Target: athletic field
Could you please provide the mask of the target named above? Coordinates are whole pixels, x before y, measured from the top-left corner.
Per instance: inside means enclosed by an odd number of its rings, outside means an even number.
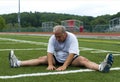
[[[71,67],[70,65],[66,71],[50,71],[46,70],[47,66],[48,65],[35,66],[29,67],[11,68],[9,64],[8,55],[10,51],[10,50],[14,50],[16,55],[20,60],[24,60],[36,58],[47,54],[46,52],[48,40],[50,36],[42,36],[37,34],[33,35],[29,35],[11,34],[0,34],[0,82],[120,82],[120,39],[116,40],[110,39],[97,39],[87,38],[89,39],[82,38],[78,38],[79,42],[80,54],[85,57],[86,57],[90,60],[95,62],[99,64],[99,63],[103,61],[107,53],[113,53],[114,57],[114,62],[110,72],[108,73],[103,73],[96,71],[90,70],[86,68],[82,67]]]

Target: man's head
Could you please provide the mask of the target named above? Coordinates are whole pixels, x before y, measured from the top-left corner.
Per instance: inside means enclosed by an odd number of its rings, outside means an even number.
[[[55,33],[56,40],[58,40],[60,42],[64,42],[67,36],[67,35],[65,27],[61,25],[58,25],[53,28],[54,35]]]

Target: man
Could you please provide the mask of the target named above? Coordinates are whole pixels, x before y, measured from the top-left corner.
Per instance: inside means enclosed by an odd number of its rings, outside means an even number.
[[[51,36],[48,43],[47,54],[48,52],[47,56],[40,57],[36,59],[27,60],[23,61],[18,60],[15,55],[13,50],[10,52],[9,57],[11,67],[29,66],[39,65],[43,64],[47,64],[48,65],[47,70],[56,70],[61,71],[66,70],[69,65],[74,66],[84,66],[88,68],[93,70],[97,70],[103,72],[109,72],[109,71],[111,67],[113,62],[113,58],[112,54],[108,54],[102,63],[99,65],[93,62],[82,56],[79,56],[79,46],[78,41],[75,35],[71,33],[66,31],[64,26],[58,25],[54,27],[53,31],[54,35]],[[55,66],[55,65],[60,65],[57,69]]]

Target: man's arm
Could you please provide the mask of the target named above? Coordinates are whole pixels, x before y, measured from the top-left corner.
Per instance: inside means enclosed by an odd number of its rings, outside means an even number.
[[[66,70],[66,69],[71,63],[74,57],[74,54],[69,54],[69,55],[63,65],[57,68],[56,70],[61,71]]]
[[[47,70],[55,70],[57,68],[54,66],[54,62],[55,63],[53,59],[53,55],[50,53],[49,52],[47,56],[48,60],[48,65]]]

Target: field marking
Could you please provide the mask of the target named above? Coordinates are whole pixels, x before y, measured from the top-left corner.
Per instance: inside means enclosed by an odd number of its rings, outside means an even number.
[[[17,50],[26,50],[24,51],[29,50],[47,50],[47,48],[29,48],[25,49],[0,49],[0,51],[4,51]]]
[[[71,73],[86,72],[90,72],[95,70],[85,69],[81,69],[79,70],[75,70],[67,71],[57,72],[53,72],[39,73],[26,74],[22,74],[7,76],[0,76],[1,79],[5,79],[16,78],[26,77],[35,76],[43,76],[50,75],[65,74]],[[119,52],[120,54],[120,52],[115,51],[111,51],[96,49],[90,48],[80,47],[81,52],[82,51],[85,51],[90,50],[92,54],[93,53],[103,53],[101,52],[105,53],[108,52],[112,52],[116,53],[112,55],[117,55],[115,56],[120,55]],[[45,45],[45,46],[49,43],[39,42],[32,41],[20,40],[16,39],[4,38],[0,38],[0,40],[5,40],[17,42],[24,43],[34,44],[39,45]],[[43,49],[44,51],[44,48],[30,48],[28,49],[13,49],[16,50],[42,50]],[[120,67],[115,67],[117,68],[111,68],[111,70],[120,70]],[[12,49],[0,49],[0,51],[3,51],[10,50]],[[119,54],[116,54],[117,53]]]
[[[8,76],[0,76],[0,79],[6,79],[19,78],[25,77],[38,76],[42,76],[55,75],[59,75],[73,73],[86,72],[91,72],[96,70],[84,69],[79,69],[81,70],[77,70],[63,71],[53,72],[49,72],[37,73],[25,74],[21,74]],[[111,70],[115,70],[113,71],[117,70],[120,70],[120,67],[116,67],[114,68],[109,69]]]
[[[0,42],[0,44],[17,44],[17,42]]]
[[[115,56],[120,56],[120,52],[116,51],[110,51],[97,49],[90,48],[80,47],[80,51],[90,51],[90,53],[111,53]],[[5,51],[16,50],[20,50],[18,51],[22,50],[26,51],[27,50],[47,50],[47,48],[27,48],[23,49],[0,49],[0,51]]]
[[[41,42],[30,41],[24,40],[15,39],[7,38],[0,38],[0,40],[5,40],[17,42],[24,43],[26,43],[38,45],[42,45],[47,46],[48,44],[49,43]],[[110,51],[106,50],[96,49],[90,48],[80,47],[81,52],[82,51],[86,50],[84,51],[89,50],[96,50],[91,52],[92,53],[96,53],[107,52],[120,53],[120,52],[116,51]],[[97,52],[97,50],[98,50],[98,51]]]
[[[118,51],[112,51],[108,50],[96,49],[92,48],[80,47],[80,51],[90,51],[90,53],[111,53],[115,56],[120,56],[120,52]]]
[[[100,40],[82,40],[80,41],[92,42],[98,42],[107,43],[111,43],[120,44],[120,42],[118,41],[112,41]]]
[[[120,54],[113,54],[113,56],[120,56]]]
[[[33,50],[47,50],[47,48],[28,48],[26,49],[0,49],[0,51],[5,51],[16,50],[19,51],[17,50],[21,51],[20,50],[24,51]],[[114,57],[115,56],[120,56],[120,52],[118,53],[112,53]],[[104,53],[108,52],[109,53],[113,51],[108,51],[102,52],[98,51],[97,53]],[[93,53],[93,51],[90,52]],[[91,50],[93,50],[92,48]],[[90,49],[89,48],[89,50],[90,50]],[[115,52],[115,51],[114,50],[114,52]]]
[[[116,51],[105,50],[97,49],[95,51],[91,51],[91,53],[106,53],[108,52],[111,53],[109,52],[114,53],[120,53],[120,52]]]
[[[8,38],[0,38],[0,40],[5,40],[17,42],[24,43],[34,44],[38,45],[42,45],[47,46],[48,43],[42,42],[29,41],[25,40],[14,39]]]
[[[92,51],[89,53],[111,53],[116,54],[116,53],[118,54],[114,56],[119,56],[120,54],[120,52],[116,51],[111,51],[98,49],[89,48],[83,47],[79,47],[80,49],[80,51],[89,51],[87,50]],[[41,42],[30,41],[24,40],[15,39],[7,38],[0,38],[0,40],[5,40],[17,42],[22,43],[26,43],[38,45],[42,45],[47,46],[48,44],[49,43]],[[15,50],[32,50],[35,49],[33,50],[44,50],[42,49],[36,49],[34,48],[32,49],[12,49]],[[9,49],[0,49],[0,51],[11,50]]]

